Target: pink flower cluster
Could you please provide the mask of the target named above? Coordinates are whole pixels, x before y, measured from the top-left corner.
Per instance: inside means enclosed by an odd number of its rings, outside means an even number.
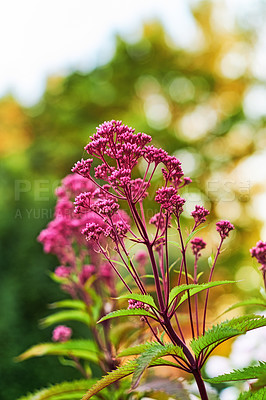
[[[170,186],[171,187],[164,187],[157,190],[156,194],[155,201],[161,204],[162,208],[169,212],[169,213],[173,213],[177,216],[178,216],[182,213],[185,200],[178,193],[177,195],[177,191],[174,187]]]
[[[190,243],[191,243],[192,251],[195,256],[198,257],[201,255],[200,252],[201,250],[205,249],[206,245],[206,242],[201,238],[195,237],[197,238],[192,239]]]
[[[73,267],[75,266],[76,255],[73,246],[73,242],[77,242],[79,246],[87,246],[86,242],[80,233],[81,229],[85,227],[87,222],[92,220],[92,215],[86,214],[76,215],[74,212],[73,199],[81,189],[92,196],[96,186],[89,180],[77,174],[72,174],[64,178],[60,187],[56,190],[57,202],[55,209],[54,219],[48,224],[47,228],[42,231],[38,237],[38,241],[43,244],[45,252],[55,254],[62,265],[68,264]]]
[[[184,177],[180,162],[176,157],[168,155],[166,151],[147,144],[151,141],[151,137],[143,133],[135,133],[135,130],[123,124],[119,121],[112,120],[104,123],[98,127],[96,133],[90,137],[91,141],[85,148],[88,154],[100,160],[103,163],[98,165],[94,168],[94,175],[96,179],[101,179],[106,181],[114,196],[119,199],[129,199],[135,203],[141,200],[147,196],[146,192],[156,168],[160,163],[164,164],[163,174],[167,186],[169,182],[175,190],[191,182],[190,178]],[[92,163],[92,159],[82,160],[76,163],[72,171],[90,179],[93,183],[94,181],[90,173]],[[132,171],[141,157],[147,162],[147,168],[143,179],[132,179]],[[81,201],[87,206],[86,199],[78,198],[76,201],[79,211],[82,206]],[[148,171],[151,165],[153,165],[153,169],[147,181]]]
[[[129,306],[128,304],[128,309],[149,309],[149,306],[144,303],[143,302],[131,299],[129,299],[128,302]]]
[[[206,221],[206,216],[209,215],[209,211],[202,206],[196,205],[195,208],[195,210],[191,212],[191,214],[193,217],[195,222],[195,226],[197,226]]]
[[[129,218],[123,210],[117,214],[119,206],[112,198],[103,198],[104,191],[100,190],[93,182],[85,177],[85,167],[89,165],[83,160],[82,164],[77,164],[79,168],[83,168],[84,176],[75,173],[67,176],[62,181],[62,185],[56,189],[57,203],[55,209],[54,219],[48,225],[39,235],[38,240],[43,244],[45,252],[55,254],[60,262],[60,265],[55,270],[55,275],[61,280],[63,290],[67,292],[73,297],[82,299],[87,296],[84,286],[90,277],[94,275],[96,279],[101,279],[108,287],[113,287],[114,274],[110,270],[110,266],[106,267],[106,263],[102,263],[102,256],[96,252],[93,243],[86,240],[93,236],[95,240],[104,232],[103,240],[107,241],[107,237],[115,224],[118,224],[118,231],[126,232],[129,228]],[[102,217],[111,217],[113,226],[109,226]],[[76,200],[73,204],[73,202],[76,196]],[[81,233],[84,231],[85,236]]]
[[[258,241],[256,245],[256,246],[251,249],[250,250],[251,256],[256,258],[258,262],[263,266],[260,268],[266,271],[266,242],[260,241]]]
[[[229,233],[230,231],[235,229],[233,224],[231,223],[227,220],[222,220],[216,223],[216,229],[219,233],[222,239],[224,239],[229,236]]]
[[[72,336],[72,332],[71,328],[68,327],[63,325],[58,325],[53,331],[52,336],[52,340],[56,342],[64,342],[68,341],[71,337]]]

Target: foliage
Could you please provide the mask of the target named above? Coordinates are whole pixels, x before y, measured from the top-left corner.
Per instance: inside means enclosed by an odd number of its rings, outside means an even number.
[[[255,366],[250,366],[241,370],[234,370],[233,372],[226,374],[218,376],[214,378],[204,379],[207,381],[215,384],[223,382],[234,381],[244,380],[245,381],[252,379],[256,379],[266,374],[266,362],[260,362],[259,365]]]

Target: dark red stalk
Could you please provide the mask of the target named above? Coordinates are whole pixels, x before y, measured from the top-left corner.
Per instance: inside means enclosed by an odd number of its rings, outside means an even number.
[[[222,237],[219,245],[217,249],[216,255],[211,269],[208,282],[211,282],[212,278],[212,277],[217,260],[220,253],[221,247],[224,239]],[[206,294],[204,309],[203,318],[203,334],[205,333],[206,323],[207,308],[208,302],[209,293],[209,289],[207,289]]]
[[[189,284],[188,279],[188,274],[186,262],[186,249],[184,245],[181,229],[180,224],[180,220],[181,219],[177,218],[178,226],[178,230],[180,238],[181,245],[182,259],[184,267],[185,273],[186,282],[187,286]],[[193,339],[195,337],[194,330],[193,320],[191,302],[189,292],[187,290],[188,298],[189,313],[191,328],[192,335]]]
[[[199,323],[198,306],[198,296],[199,295],[195,294],[195,308],[196,322],[197,338],[199,335]],[[198,283],[197,274],[197,267],[198,257],[199,256],[195,255],[194,272],[194,283],[196,284]]]

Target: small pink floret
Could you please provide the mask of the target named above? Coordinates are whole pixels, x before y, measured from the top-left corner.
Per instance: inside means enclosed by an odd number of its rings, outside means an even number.
[[[72,329],[68,327],[63,325],[58,325],[53,331],[52,336],[52,340],[56,342],[64,342],[68,341],[71,337],[72,333]]]
[[[229,236],[230,231],[235,229],[234,225],[227,220],[222,220],[216,223],[216,229],[219,233],[222,239],[224,239]]]
[[[58,266],[55,270],[55,274],[56,276],[61,278],[65,278],[69,277],[69,276],[71,273],[71,268],[66,266]]]

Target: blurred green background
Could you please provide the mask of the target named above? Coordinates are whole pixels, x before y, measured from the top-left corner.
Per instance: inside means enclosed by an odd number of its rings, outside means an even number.
[[[186,216],[189,225],[189,213],[196,204],[202,204],[211,210],[209,229],[204,235],[208,240],[207,252],[211,253],[217,242],[214,223],[219,219],[230,219],[237,229],[229,240],[216,272],[216,277],[246,279],[229,292],[222,292],[218,303],[213,297],[213,310],[220,312],[233,302],[256,293],[262,281],[255,264],[249,255],[249,250],[265,232],[265,209],[266,133],[266,85],[254,60],[254,51],[259,41],[265,6],[264,2],[254,2],[254,15],[242,15],[230,25],[222,21],[224,3],[199,1],[190,9],[199,33],[197,45],[193,48],[177,48],[158,21],[148,21],[143,27],[142,37],[135,43],[117,35],[115,53],[109,62],[88,72],[75,72],[67,76],[50,76],[44,95],[36,105],[25,108],[9,95],[0,100],[0,120],[1,190],[0,203],[1,211],[0,230],[1,240],[0,299],[1,309],[0,332],[0,359],[1,399],[10,400],[51,383],[78,376],[72,368],[60,367],[57,360],[48,358],[30,360],[20,364],[14,363],[14,357],[33,344],[51,339],[51,330],[39,330],[38,320],[47,314],[47,304],[61,298],[56,285],[50,281],[47,271],[57,267],[57,260],[52,256],[43,254],[42,246],[36,242],[36,237],[52,218],[55,201],[54,190],[62,178],[69,173],[73,164],[83,156],[83,149],[96,127],[105,120],[117,119],[153,136],[153,143],[181,159],[185,173],[194,180],[185,193],[187,200]]]

